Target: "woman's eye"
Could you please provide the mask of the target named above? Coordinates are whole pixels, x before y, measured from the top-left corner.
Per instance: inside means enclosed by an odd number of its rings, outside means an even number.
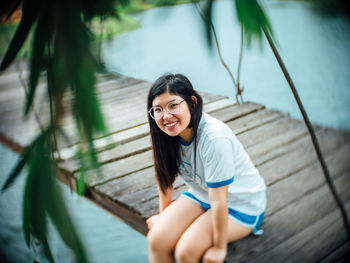
[[[162,111],[162,109],[160,108],[154,108],[154,113],[161,113]]]
[[[178,104],[179,103],[173,103],[169,105],[170,109],[174,109],[177,108]]]

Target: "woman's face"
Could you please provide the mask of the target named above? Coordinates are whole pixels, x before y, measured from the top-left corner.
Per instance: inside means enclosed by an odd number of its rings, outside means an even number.
[[[158,127],[164,132],[170,136],[175,136],[179,135],[183,140],[187,141],[191,140],[192,136],[192,128],[188,128],[189,122],[190,124],[191,116],[190,111],[188,105],[184,99],[179,96],[166,92],[156,97],[153,101],[152,106],[160,106],[163,110],[163,116],[155,121]],[[181,103],[177,106],[179,107],[179,112],[175,114],[171,114],[166,107],[169,102],[172,103]]]

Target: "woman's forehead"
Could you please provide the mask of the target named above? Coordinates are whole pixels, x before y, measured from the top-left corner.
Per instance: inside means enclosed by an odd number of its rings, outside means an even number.
[[[183,98],[182,97],[178,95],[167,92],[166,92],[154,98],[152,105],[154,106],[157,105],[161,105],[159,106],[165,105],[169,102],[174,100],[178,100]]]

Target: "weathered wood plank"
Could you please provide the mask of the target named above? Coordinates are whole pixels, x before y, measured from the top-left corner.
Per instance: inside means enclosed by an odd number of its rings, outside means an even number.
[[[344,230],[344,226],[341,224],[342,220],[340,212],[336,210],[326,215],[302,231],[298,233],[289,239],[283,242],[271,250],[261,254],[262,255],[249,262],[257,262],[261,263],[270,262],[286,262],[292,258],[294,262],[317,262],[328,254],[328,251],[332,251],[346,240],[346,233]],[[346,210],[350,212],[350,201],[346,205]]]
[[[293,143],[289,144],[287,148],[291,149],[291,151],[284,152],[282,148],[281,155],[277,155],[277,157],[264,163],[261,165],[256,165],[261,174],[264,178],[267,185],[270,185],[282,179],[303,169],[312,163],[316,162],[317,158],[313,145],[308,137],[302,137],[302,138]],[[323,147],[323,152],[326,153],[335,149],[345,142],[343,137],[334,136],[334,134],[326,130],[322,130],[318,132],[318,137]]]
[[[257,111],[264,108],[264,106],[262,105],[249,102],[247,102],[241,105],[236,104],[229,107],[227,107],[219,111],[215,111],[210,114],[212,116],[224,122],[228,122],[238,118],[249,114]]]
[[[322,187],[309,193],[271,216],[265,218],[262,227],[264,230],[264,235],[257,237],[251,236],[238,242],[230,244],[229,248],[230,252],[227,259],[227,262],[250,262],[255,258],[279,245],[279,244],[292,237],[299,232],[302,231],[318,220],[337,208],[328,188],[328,186],[324,185]],[[350,197],[349,186],[349,171],[336,179],[335,182],[337,189],[345,201],[348,201]]]
[[[319,263],[346,263],[350,262],[350,250],[348,242],[344,242],[343,244],[324,258],[319,261]]]
[[[87,173],[85,177],[87,184],[92,187],[110,180],[141,170],[153,166],[153,157],[151,151],[147,151],[137,155],[131,156],[124,159],[120,160],[116,163],[108,163],[102,166],[102,176],[98,176],[95,172]],[[61,168],[64,169],[64,163],[62,163]]]
[[[151,139],[149,135],[146,136],[139,139],[128,142],[127,143],[115,144],[113,148],[109,150],[102,151],[98,153],[98,159],[101,165],[108,163],[117,162],[122,159],[150,150],[151,150]],[[79,169],[79,161],[73,156],[72,158],[64,160],[64,164],[62,167],[69,172],[74,173]],[[119,164],[115,164],[116,170]]]
[[[319,162],[316,162],[311,165],[287,178],[272,185],[268,188],[267,195],[268,204],[265,215],[268,216],[284,208],[303,196],[325,184],[325,178]],[[348,161],[350,158],[350,143],[344,145],[325,155],[325,160],[333,179],[337,178],[340,175],[350,170],[350,164]]]
[[[286,116],[286,115],[280,112],[272,110],[261,109],[248,115],[242,117],[226,123],[233,131],[236,135],[240,134],[258,127],[266,124],[270,122],[275,121],[281,118]]]

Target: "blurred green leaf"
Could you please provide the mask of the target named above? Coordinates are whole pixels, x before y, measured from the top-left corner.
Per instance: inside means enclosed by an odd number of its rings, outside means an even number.
[[[212,38],[211,23],[213,3],[213,0],[207,0],[205,4],[204,13],[206,28],[206,33],[207,39],[209,46],[212,46]]]
[[[61,191],[57,182],[56,178],[49,176],[47,182],[48,188],[50,193],[47,197],[47,213],[56,227],[59,233],[66,245],[76,252],[75,255],[78,262],[88,262],[83,246],[75,230],[74,226],[70,217],[68,213],[68,210],[64,202]]]
[[[30,148],[26,148],[21,158],[18,162],[16,166],[15,166],[10,174],[7,179],[3,186],[1,191],[5,191],[8,187],[12,185],[12,184],[17,178],[27,162],[30,152]]]
[[[26,116],[29,112],[29,110],[32,105],[40,73],[45,67],[44,59],[45,51],[45,46],[49,43],[52,33],[52,27],[50,19],[50,15],[45,8],[45,14],[39,18],[37,26],[35,31],[34,40],[32,47],[32,52],[31,67],[29,83],[29,91],[28,96],[26,101],[25,114]]]
[[[261,5],[255,0],[235,0],[238,18],[244,29],[245,36],[247,40],[248,45],[250,44],[253,37],[257,38],[260,42],[263,34],[263,30],[266,30],[272,37],[272,29],[269,20],[264,11]]]
[[[14,59],[21,48],[30,30],[37,21],[34,33],[34,40],[32,44],[31,69],[29,83],[30,88],[25,107],[25,114],[29,113],[30,108],[33,103],[41,71],[46,69],[47,77],[47,86],[50,104],[51,125],[38,136],[33,142],[14,169],[4,186],[4,190],[15,180],[22,169],[27,164],[28,170],[23,203],[23,225],[26,242],[30,247],[32,240],[38,240],[42,245],[46,256],[49,261],[54,261],[47,238],[47,231],[48,215],[54,224],[63,240],[74,252],[78,262],[87,262],[86,254],[69,216],[57,182],[56,162],[53,158],[55,150],[53,137],[56,129],[60,130],[60,119],[65,109],[63,102],[65,92],[70,88],[71,94],[72,113],[76,122],[82,145],[80,158],[81,162],[80,174],[77,182],[78,192],[85,192],[84,174],[91,169],[100,172],[97,156],[93,143],[93,139],[96,134],[106,132],[106,127],[95,90],[95,72],[99,69],[97,61],[91,52],[90,47],[92,35],[85,23],[97,16],[108,17],[118,17],[115,4],[122,5],[129,2],[128,0],[102,0],[98,1],[90,0],[85,1],[55,0],[50,1],[38,0],[23,0],[22,13],[22,19],[2,62],[1,69],[5,69]]]

